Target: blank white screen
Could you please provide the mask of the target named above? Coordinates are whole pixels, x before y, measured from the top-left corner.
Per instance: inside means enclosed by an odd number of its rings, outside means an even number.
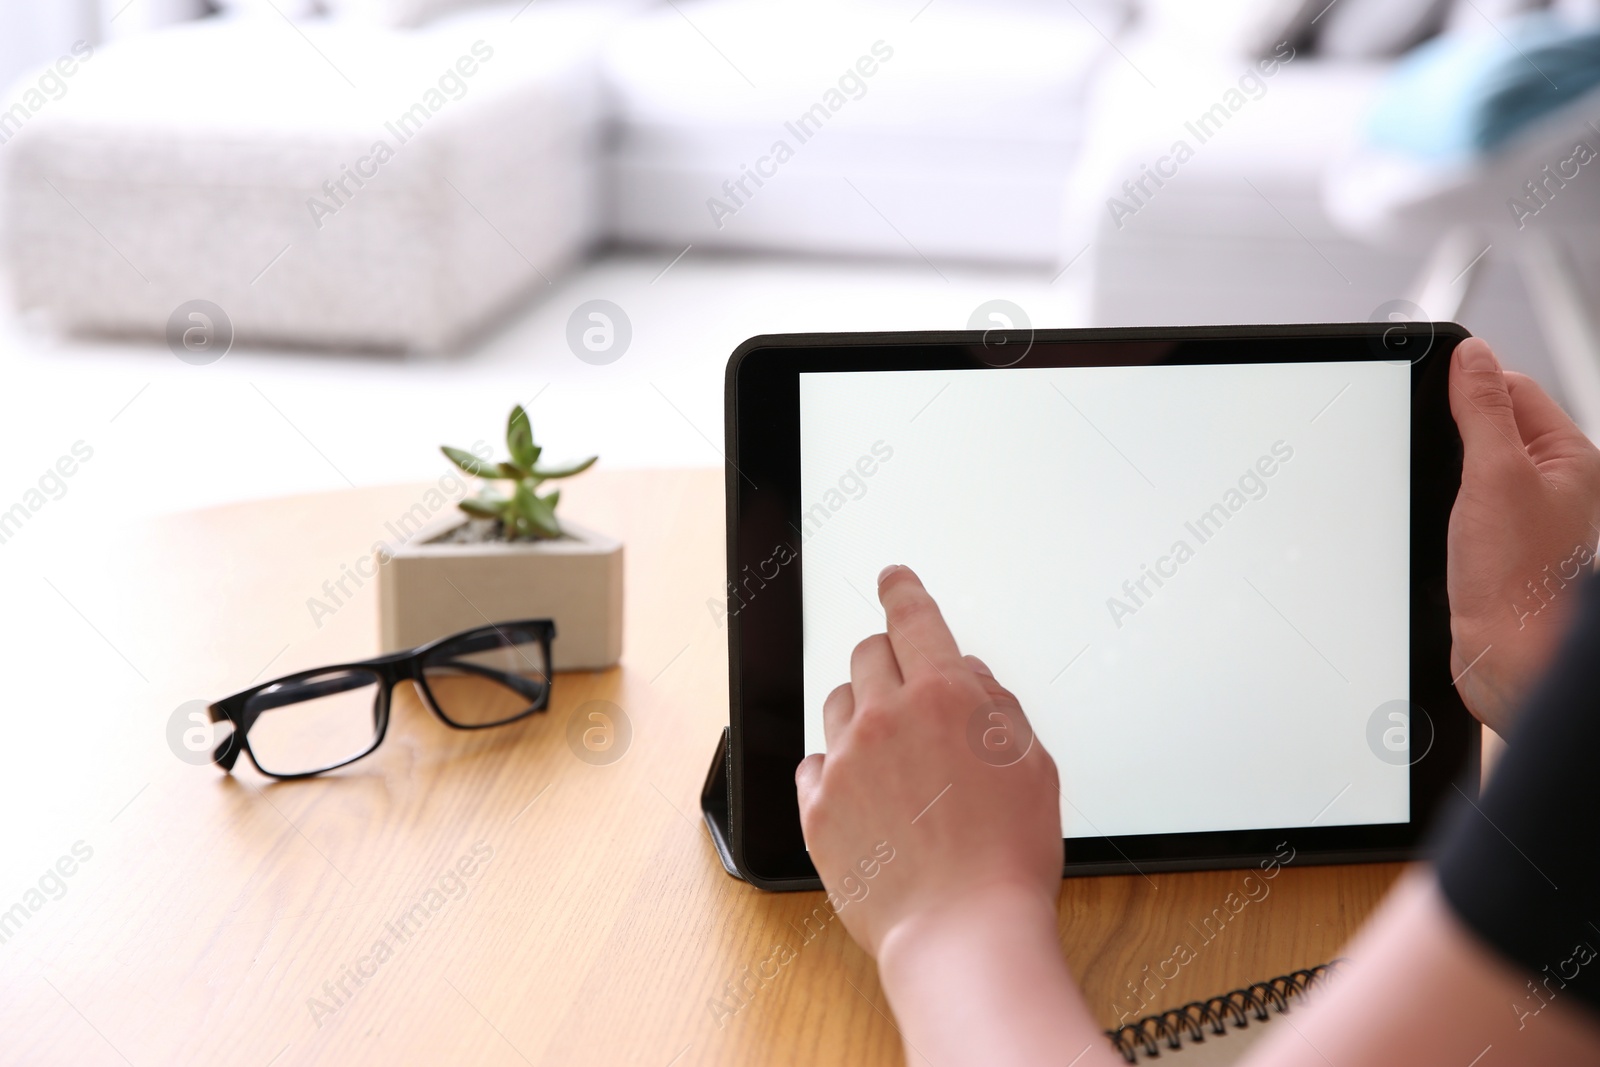
[[[805,373],[800,382],[805,731],[807,752],[825,751],[820,707],[829,690],[847,680],[851,648],[884,625],[875,597],[875,575],[890,562],[911,565],[938,600],[962,650],[981,656],[1018,697],[1061,772],[1066,837],[1405,822],[1409,817],[1408,768],[1380,760],[1367,746],[1367,721],[1379,704],[1409,696],[1409,498],[1410,370],[1403,361],[1164,367]]]

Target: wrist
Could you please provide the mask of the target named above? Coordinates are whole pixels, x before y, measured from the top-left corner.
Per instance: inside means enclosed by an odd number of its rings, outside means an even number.
[[[906,917],[887,932],[878,946],[879,975],[908,1047],[908,1061],[928,1057],[939,1064],[1065,1062],[1089,1048],[1109,1054],[1110,1050],[1072,981],[1060,946],[1055,900],[1038,887],[1008,884],[989,887]],[[1104,1061],[1092,1052],[1079,1067]]]
[[[1000,884],[977,889],[962,895],[939,900],[938,905],[914,911],[893,924],[881,938],[877,958],[886,988],[899,974],[917,974],[928,956],[953,952],[970,953],[997,935],[1010,939],[1034,939],[1059,955],[1056,919],[1056,903],[1039,890],[1020,885]]]

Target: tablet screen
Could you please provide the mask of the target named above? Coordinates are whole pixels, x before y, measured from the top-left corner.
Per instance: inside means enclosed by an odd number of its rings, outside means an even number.
[[[874,580],[886,563],[910,564],[937,599],[963,651],[979,655],[1016,695],[1059,767],[1066,838],[1408,822],[1411,813],[1407,759],[1374,758],[1368,726],[1380,708],[1409,694],[1411,368],[1404,361],[801,373],[799,395],[805,750],[825,751],[820,708],[830,689],[847,680],[851,648],[884,625]],[[1407,743],[1403,732],[1383,735],[1390,748]]]

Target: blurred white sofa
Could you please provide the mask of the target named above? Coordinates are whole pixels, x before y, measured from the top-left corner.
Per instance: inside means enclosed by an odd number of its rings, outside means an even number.
[[[1120,4],[1061,5],[1034,0],[851,0],[678,0],[631,21],[608,46],[604,63],[613,114],[611,237],[626,243],[1048,264],[1057,259],[1062,187],[1076,157],[1089,85],[1112,52],[1108,42],[1127,19]]]
[[[242,341],[423,351],[447,348],[483,328],[597,242],[1050,264],[1058,255],[1062,186],[1075,158],[1088,86],[1126,16],[1121,0],[1094,0],[1063,10],[1043,0],[868,0],[679,0],[671,5],[623,0],[511,0],[482,7],[463,0],[318,0],[341,16],[287,21],[312,3],[270,10],[248,0],[226,0],[236,11],[103,46],[1,152],[6,265],[16,299],[68,331],[158,335],[179,305],[200,298],[221,306]],[[495,52],[405,145],[390,127],[482,40]],[[378,140],[394,148],[393,161],[370,162]]]
[[[16,299],[72,331],[159,334],[180,303],[203,298],[223,307],[241,340],[403,350],[445,350],[494,322],[598,243],[952,261],[972,260],[1064,268],[1087,284],[1092,325],[1362,319],[1411,290],[1428,242],[1377,242],[1337,224],[1324,206],[1324,176],[1350,149],[1393,55],[1468,9],[1487,20],[1541,0],[1259,0],[1086,0],[1065,6],[1042,0],[468,0],[220,0],[238,11],[105,46],[0,149],[4,257]],[[1467,323],[1531,353],[1541,346],[1517,278],[1482,287]],[[493,50],[402,146],[387,126],[414,108],[481,43]],[[321,6],[338,14],[289,24],[282,14]],[[376,140],[394,141],[394,158],[375,167],[369,160]]]
[[[545,0],[523,13],[519,0],[464,10],[414,30],[325,18],[292,25],[272,14],[206,18],[105,46],[77,64],[62,93],[3,136],[5,255],[15,300],[69,331],[160,336],[179,305],[202,298],[223,308],[237,337],[256,342],[361,348],[436,350],[456,343],[540,289],[594,240],[599,229],[599,144],[603,126],[597,64],[602,37],[637,4],[616,0]]]

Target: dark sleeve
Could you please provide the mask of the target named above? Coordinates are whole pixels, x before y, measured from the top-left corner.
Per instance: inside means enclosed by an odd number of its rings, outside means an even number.
[[[1574,626],[1552,670],[1532,696],[1481,799],[1461,804],[1439,843],[1438,872],[1444,896],[1462,921],[1499,954],[1528,972],[1545,999],[1570,999],[1600,1016],[1600,834],[1600,579],[1589,579],[1576,594],[1581,598]],[[1540,1005],[1530,991],[1529,1008]]]

